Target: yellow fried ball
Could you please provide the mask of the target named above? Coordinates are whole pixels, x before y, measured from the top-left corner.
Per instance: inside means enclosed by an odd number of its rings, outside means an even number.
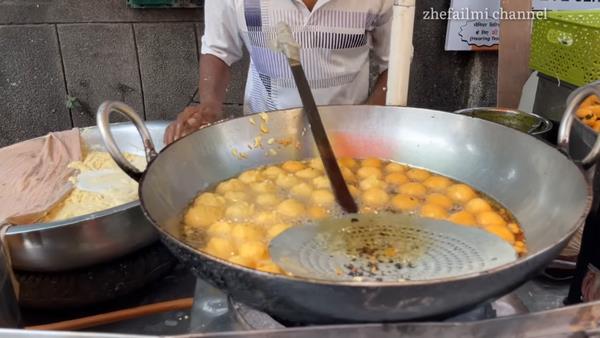
[[[359,178],[364,179],[372,177],[379,179],[382,177],[382,173],[380,169],[376,167],[360,167],[362,168],[358,169],[357,174]]]
[[[266,194],[261,194],[257,195],[255,200],[256,204],[257,204],[262,207],[271,207],[276,205],[280,203],[282,199],[278,196],[272,193],[264,193]]]
[[[296,185],[290,190],[290,194],[295,198],[301,199],[305,199],[310,197],[313,190],[312,186],[307,183],[303,182]]]
[[[241,221],[246,219],[250,217],[254,214],[254,205],[244,201],[240,201],[233,204],[228,207],[225,211],[225,217],[230,220],[235,221]]]
[[[406,174],[411,180],[420,181],[424,181],[430,177],[431,173],[423,169],[419,169],[415,168],[407,171]]]
[[[352,183],[356,182],[356,176],[350,169],[343,167],[341,169],[342,175],[344,179],[347,183]]]
[[[405,183],[409,182],[409,178],[404,174],[401,172],[394,172],[389,174],[384,178],[385,182],[392,185],[399,186]]]
[[[497,213],[493,211],[487,211],[477,214],[476,218],[478,224],[485,227],[490,226],[498,226],[505,227],[506,225],[506,221]]]
[[[283,169],[280,168],[276,166],[269,166],[263,171],[263,175],[271,179],[276,179],[280,174],[284,173]]]
[[[231,233],[231,237],[239,243],[256,240],[257,241],[262,239],[263,237],[262,231],[261,231],[256,227],[252,225],[248,224],[237,224],[232,227]]]
[[[447,210],[451,209],[453,207],[454,203],[449,197],[443,194],[439,193],[433,193],[426,196],[426,203],[433,204],[440,206],[446,209]]]
[[[332,192],[328,190],[322,189],[318,189],[313,192],[311,196],[311,200],[315,205],[324,207],[328,207],[332,206],[335,202],[335,198]]]
[[[184,223],[190,226],[208,226],[222,218],[224,213],[224,208],[219,206],[219,207],[208,206],[200,204],[194,206],[187,211],[184,218]]]
[[[238,248],[238,252],[239,256],[247,258],[253,260],[259,260],[267,258],[267,253],[268,251],[266,245],[262,241],[258,241],[254,240],[255,241],[250,241],[242,243]]]
[[[352,158],[343,158],[339,160],[338,161],[339,165],[353,170],[354,169],[358,166],[358,162]]]
[[[240,181],[246,184],[248,184],[260,181],[262,177],[260,171],[256,170],[249,170],[244,172],[238,177]]]
[[[359,182],[359,186],[361,190],[368,190],[373,188],[377,188],[384,189],[387,187],[387,184],[383,181],[377,178],[373,177],[369,177],[369,178],[364,179]]]
[[[509,223],[507,226],[508,229],[515,234],[519,234],[521,231],[519,227],[516,223]]]
[[[364,167],[368,167],[381,168],[382,166],[382,162],[380,159],[374,158],[368,158],[361,161],[361,165]]]
[[[317,206],[312,206],[308,208],[307,212],[310,218],[314,220],[318,220],[326,218],[328,216],[328,212],[325,208]]]
[[[217,186],[216,190],[219,194],[223,194],[229,191],[245,191],[247,187],[247,185],[242,182],[238,179],[234,178],[221,183]]]
[[[214,223],[208,228],[207,233],[212,236],[221,236],[226,237],[230,234],[232,229],[232,225],[226,222],[222,221],[219,221]]]
[[[404,165],[392,162],[391,162],[384,167],[384,171],[387,173],[402,173],[406,171],[407,167]]]
[[[322,161],[321,158],[317,157],[319,158],[314,158],[310,160],[309,165],[311,168],[316,169],[322,171],[324,170],[324,166]]]
[[[272,181],[268,180],[264,180],[264,181],[257,182],[250,184],[251,189],[255,192],[258,193],[272,193],[276,191],[277,187]]]
[[[385,190],[378,188],[372,188],[365,191],[362,196],[362,201],[366,206],[378,208],[384,207],[389,201],[389,196]]]
[[[294,173],[303,169],[307,167],[302,163],[298,161],[288,161],[284,163],[283,162],[282,168],[287,171],[290,172]]]
[[[404,184],[399,187],[399,193],[406,195],[409,195],[419,197],[423,197],[427,194],[427,189],[423,184],[415,182],[410,182]]]
[[[418,208],[420,204],[420,202],[418,198],[408,195],[397,195],[392,198],[391,203],[393,210],[405,212],[412,211]]]
[[[515,243],[515,237],[513,233],[508,229],[504,226],[496,225],[488,225],[490,226],[485,226],[484,229],[485,230],[501,238],[512,245],[513,244]]]
[[[465,205],[465,210],[470,212],[474,214],[483,213],[481,212],[491,211],[492,209],[491,205],[488,202],[481,198],[475,198],[471,200]]]
[[[281,219],[278,213],[274,211],[261,211],[256,214],[253,219],[253,222],[258,225],[262,227],[281,222]]]
[[[194,205],[203,205],[217,207],[221,207],[225,205],[226,203],[225,198],[216,194],[212,193],[203,193],[197,197],[194,201]]]
[[[449,179],[445,177],[441,176],[432,176],[425,180],[423,183],[427,188],[433,191],[442,191],[446,189],[454,183]]]
[[[318,177],[317,177],[312,180],[312,184],[313,184],[315,188],[320,189],[330,189],[331,187],[330,181],[329,181],[328,177],[324,176],[320,176]]]
[[[312,168],[306,168],[296,172],[295,175],[300,178],[305,179],[311,179],[321,175],[323,173],[322,172],[316,169]]]
[[[249,197],[247,193],[240,191],[229,191],[224,194],[225,199],[226,199],[233,202],[246,201],[250,198]]]
[[[453,214],[448,218],[448,222],[449,221],[456,224],[467,226],[475,226],[477,223],[474,215],[467,211],[461,211]]]
[[[423,205],[420,211],[420,215],[427,218],[440,219],[445,219],[448,217],[448,213],[446,209],[438,205],[434,204],[427,204]]]
[[[447,195],[453,200],[458,203],[465,203],[472,199],[476,197],[476,192],[472,188],[467,185],[463,184],[455,184],[447,188]]]
[[[289,189],[300,182],[300,181],[296,176],[288,174],[282,174],[277,177],[276,181],[276,185],[282,188]]]
[[[291,218],[297,218],[302,217],[305,212],[305,208],[303,204],[298,201],[294,199],[287,199],[280,203],[277,207],[277,212],[286,217]]]
[[[224,238],[218,237],[214,237],[209,240],[206,246],[205,251],[209,254],[217,257],[223,259],[227,259],[236,253],[235,248],[233,244],[230,240]]]

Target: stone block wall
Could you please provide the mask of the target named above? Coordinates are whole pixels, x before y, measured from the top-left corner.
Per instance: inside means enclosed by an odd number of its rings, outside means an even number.
[[[147,119],[171,119],[194,99],[198,81],[198,54],[203,28],[203,13],[201,9],[128,9],[125,0],[0,0],[0,147],[57,130],[93,125],[95,110],[103,100],[120,100],[129,104]],[[457,53],[444,51],[446,21],[422,21],[418,13],[415,34],[415,55],[411,82],[410,105],[445,110],[451,110],[471,106],[495,104],[497,56],[493,53]],[[248,61],[247,57],[236,66],[226,100],[226,111],[230,117],[241,114],[244,87]],[[439,10],[448,8],[449,0],[419,0],[417,13],[433,7]]]

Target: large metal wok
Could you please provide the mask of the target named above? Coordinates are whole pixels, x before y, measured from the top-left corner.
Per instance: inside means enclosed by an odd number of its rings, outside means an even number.
[[[182,241],[179,223],[182,212],[197,193],[246,169],[292,159],[301,159],[317,155],[300,108],[269,113],[268,138],[290,137],[301,146],[295,147],[293,142],[270,156],[264,155],[267,149],[247,151],[259,133],[258,123],[252,124],[249,117],[239,118],[204,128],[173,144],[154,157],[145,173],[135,172],[122,158],[111,140],[107,119],[111,112],[118,112],[131,118],[138,126],[149,149],[152,144],[140,118],[124,104],[111,102],[101,105],[98,114],[99,126],[106,138],[107,146],[124,169],[140,180],[140,198],[144,212],[159,231],[162,240],[198,276],[225,290],[235,299],[286,321],[313,323],[400,321],[444,315],[470,307],[514,289],[537,272],[558,254],[574,232],[584,221],[590,207],[591,189],[581,169],[562,153],[534,137],[497,124],[473,118],[426,109],[364,106],[331,106],[321,108],[321,114],[337,155],[361,158],[375,156],[429,169],[465,182],[490,195],[511,210],[523,226],[529,244],[529,254],[510,264],[480,273],[440,280],[391,283],[337,283],[303,279],[265,273],[237,266],[208,255]],[[233,156],[245,151],[247,156]]]
[[[15,226],[9,229],[7,237],[13,265],[16,269],[31,271],[62,271],[100,263],[132,252],[157,240],[157,234],[144,216],[139,206],[139,202],[135,201],[127,204],[92,214],[58,222]],[[118,144],[125,152],[144,155],[144,146],[131,123],[120,123],[111,126]],[[90,127],[81,129],[81,137],[86,146],[93,150],[105,150],[98,127]],[[148,122],[149,131],[157,142],[158,149],[162,148],[162,137],[168,122]]]

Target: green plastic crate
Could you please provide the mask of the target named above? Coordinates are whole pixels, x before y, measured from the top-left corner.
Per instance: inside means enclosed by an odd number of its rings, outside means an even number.
[[[530,67],[544,74],[572,84],[576,86],[581,86],[600,79],[600,10],[584,10],[582,11],[567,11],[549,12],[547,18],[536,20],[533,27],[532,46],[530,61]]]

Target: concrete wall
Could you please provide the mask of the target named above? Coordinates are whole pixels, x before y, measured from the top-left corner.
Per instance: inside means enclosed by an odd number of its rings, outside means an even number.
[[[198,9],[148,10],[127,9],[123,0],[0,0],[0,146],[23,140],[57,130],[94,124],[94,112],[101,102],[108,99],[121,100],[131,105],[148,119],[171,119],[193,100],[197,86],[198,51],[203,30],[202,11]],[[451,53],[443,51],[446,28],[446,22],[423,21],[418,14],[415,36],[415,59],[411,84],[410,105],[448,110],[471,106],[495,104],[497,55],[493,53]],[[248,61],[246,57],[243,62],[235,66],[234,78],[226,99],[226,111],[231,116],[240,114]],[[432,6],[440,11],[448,8],[449,0],[420,0],[418,13]]]

